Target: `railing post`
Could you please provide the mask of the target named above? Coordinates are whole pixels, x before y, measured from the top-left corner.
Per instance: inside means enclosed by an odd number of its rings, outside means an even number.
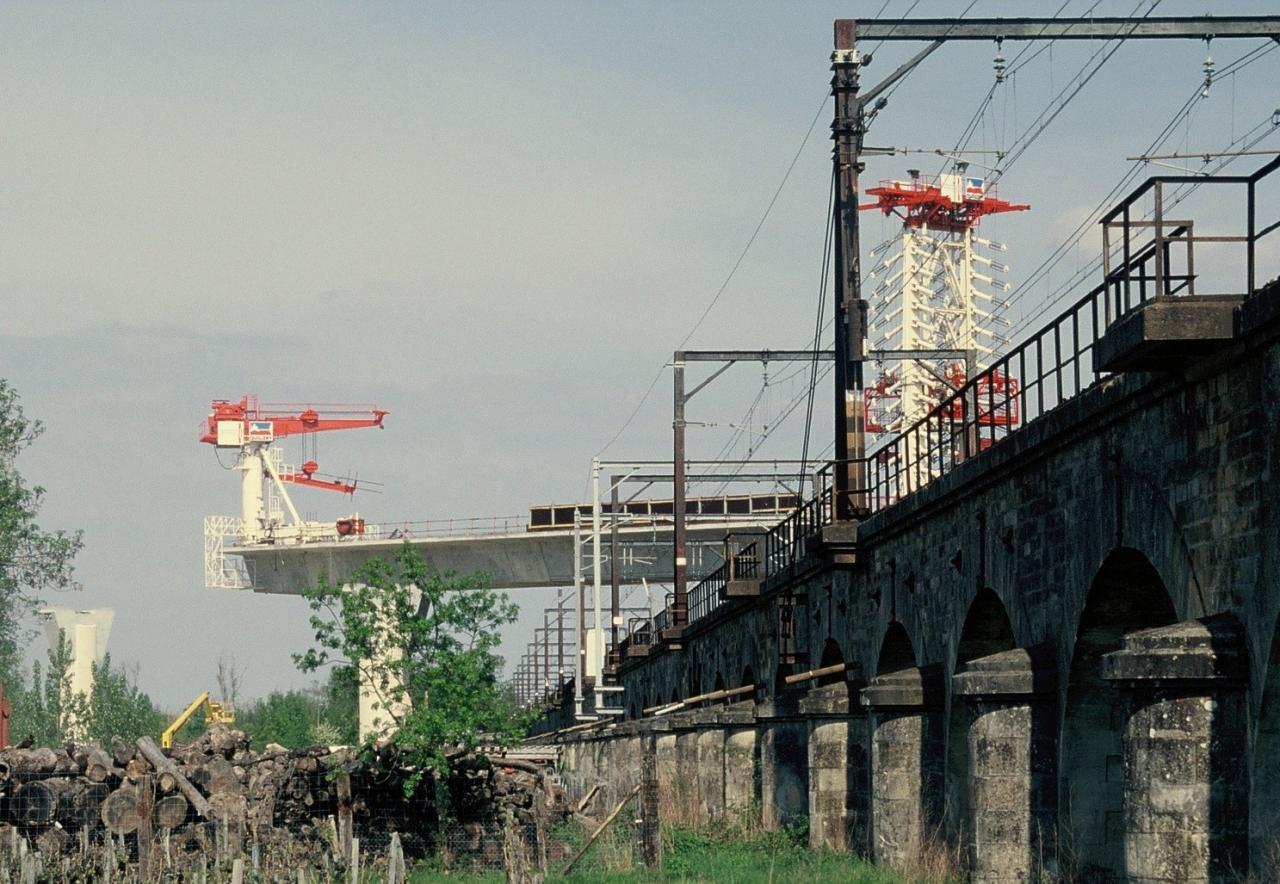
[[[1168,295],[1168,286],[1165,276],[1167,270],[1164,252],[1163,217],[1163,183],[1157,179],[1154,188],[1154,235],[1155,287],[1156,297]]]
[[[1123,246],[1122,253],[1123,261],[1121,273],[1121,288],[1123,292],[1123,309],[1117,311],[1121,316],[1130,310],[1131,243],[1130,206],[1127,202],[1123,209]]]
[[[1256,235],[1255,198],[1255,192],[1256,182],[1251,179],[1247,186],[1247,239],[1246,243],[1247,259],[1247,282],[1246,297],[1251,297],[1255,289],[1255,239]]]

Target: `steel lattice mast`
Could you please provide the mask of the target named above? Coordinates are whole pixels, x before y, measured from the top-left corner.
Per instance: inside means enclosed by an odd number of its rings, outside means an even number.
[[[968,365],[952,360],[910,360],[884,371],[865,391],[868,433],[899,433],[924,417],[968,377],[979,373],[1002,341],[1004,303],[998,295],[1009,287],[1000,277],[1009,269],[986,253],[1005,250],[1003,245],[976,235],[975,229],[986,215],[1025,210],[1030,206],[1001,200],[982,178],[968,176],[966,164],[958,163],[953,171],[934,180],[922,178],[918,170],[910,170],[910,180],[886,181],[866,191],[875,201],[858,206],[863,210],[875,209],[902,220],[901,235],[874,250],[872,258],[889,253],[873,265],[867,279],[880,281],[872,291],[869,332],[876,349],[965,351],[971,354]],[[896,241],[897,251],[888,248]]]

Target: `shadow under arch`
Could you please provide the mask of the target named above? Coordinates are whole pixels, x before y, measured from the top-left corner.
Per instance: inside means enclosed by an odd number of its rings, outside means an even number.
[[[969,817],[969,734],[971,711],[966,703],[948,692],[950,698],[947,719],[943,817],[945,834],[954,845],[964,845],[967,838],[966,828]],[[1004,604],[993,589],[985,587],[978,591],[970,605],[959,635],[953,672],[962,672],[970,661],[1013,649],[1016,645],[1011,622]]]
[[[1094,577],[1079,622],[1072,653],[1059,746],[1059,837],[1060,865],[1065,876],[1079,880],[1120,880],[1124,874],[1124,773],[1123,762],[1124,698],[1119,690],[1103,677],[1103,655],[1122,648],[1124,636],[1134,631],[1176,623],[1177,616],[1165,584],[1146,556],[1134,548],[1118,548],[1109,554]]]
[[[915,651],[904,625],[894,620],[889,626],[882,641],[876,667],[876,675],[880,676],[907,669],[917,667]]]

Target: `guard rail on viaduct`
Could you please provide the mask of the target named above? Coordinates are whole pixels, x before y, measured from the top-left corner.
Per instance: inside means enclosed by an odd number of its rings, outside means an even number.
[[[1280,258],[1275,219],[1255,216],[1258,188],[1277,160],[1253,175],[1214,179],[1211,186],[1247,190],[1248,216],[1237,236],[1203,236],[1191,221],[1161,217],[1170,190],[1193,180],[1167,176],[1149,180],[1105,219],[1111,261],[1101,284],[921,421],[862,462],[852,504],[861,519],[837,523],[827,488],[762,536],[733,539],[724,569],[690,591],[690,623],[637,622],[612,659],[626,713],[621,719],[577,726],[557,708],[544,723],[560,742],[565,778],[584,792],[600,783],[608,800],[629,791],[651,753],[665,817],[697,823],[732,814],[758,814],[770,828],[806,817],[812,844],[867,854],[879,862],[906,867],[934,851],[951,851],[974,880],[1232,880],[1280,875],[1280,383],[1280,281],[1262,284]],[[1228,268],[1237,278],[1208,293],[1210,279],[1191,259],[1197,245],[1225,242],[1241,247]],[[1017,430],[993,418],[1003,410],[1020,412]]]

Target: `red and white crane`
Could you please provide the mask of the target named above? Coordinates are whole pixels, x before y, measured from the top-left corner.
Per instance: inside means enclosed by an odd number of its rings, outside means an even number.
[[[382,426],[388,412],[373,405],[333,404],[260,403],[255,396],[243,396],[239,401],[215,400],[201,429],[200,442],[239,452],[235,469],[241,472],[241,516],[236,526],[206,524],[206,548],[210,531],[236,536],[240,544],[275,543],[294,543],[337,538],[363,531],[363,521],[357,516],[344,517],[329,523],[302,520],[288,493],[286,484],[354,494],[356,482],[321,475],[314,459],[308,459],[297,469],[283,464],[281,451],[275,441],[290,436],[309,436],[321,432]],[[281,504],[287,509],[291,520],[286,522]]]
[[[875,201],[858,206],[862,210],[877,210],[902,222],[899,234],[873,249],[869,279],[877,281],[871,297],[870,333],[874,347],[889,350],[955,350],[971,352],[974,364],[968,366],[949,360],[910,360],[883,371],[864,391],[868,433],[879,436],[902,432],[927,415],[967,379],[980,374],[1004,341],[1001,330],[1009,324],[1003,315],[1007,303],[996,294],[1010,288],[1000,277],[1010,269],[982,252],[1005,252],[1005,245],[976,235],[975,230],[985,216],[1028,210],[1029,206],[998,199],[993,184],[970,174],[966,163],[957,162],[953,171],[931,180],[910,169],[910,180],[886,181],[866,191]],[[998,386],[996,398],[1007,403],[1006,386],[1016,392],[1018,381],[1001,373],[984,374],[978,383]],[[999,413],[980,411],[979,422],[1004,426],[1017,424],[1017,414],[1006,407]]]

